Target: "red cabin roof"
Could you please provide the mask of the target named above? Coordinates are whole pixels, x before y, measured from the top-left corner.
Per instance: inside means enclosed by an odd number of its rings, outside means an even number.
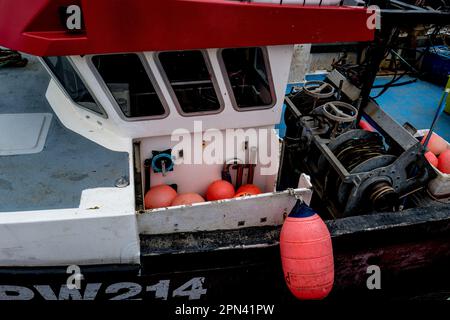
[[[366,23],[369,15],[364,8],[348,7],[328,7],[251,3],[221,0],[32,0],[0,0],[0,45],[13,49],[40,56],[89,54],[96,53],[129,52],[191,49],[290,44],[297,43],[328,43],[335,42],[368,41],[373,39],[374,31],[367,28]],[[60,13],[66,7],[74,4],[81,6],[84,30],[76,34],[68,32]]]

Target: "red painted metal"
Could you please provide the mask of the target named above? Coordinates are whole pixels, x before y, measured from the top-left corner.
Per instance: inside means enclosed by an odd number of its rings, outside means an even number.
[[[364,8],[338,7],[306,7],[295,5],[282,5],[238,2],[223,0],[32,0],[0,0],[0,45],[13,49],[40,56],[57,55],[73,55],[97,53],[173,50],[180,49],[213,48],[304,43],[322,43],[360,41],[371,41],[375,31],[367,29],[366,22],[369,15]],[[82,8],[85,30],[82,34],[72,34],[67,31],[59,16],[60,7],[79,3]]]

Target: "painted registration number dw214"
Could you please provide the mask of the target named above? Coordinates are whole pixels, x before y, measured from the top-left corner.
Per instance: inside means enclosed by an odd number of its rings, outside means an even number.
[[[38,284],[29,286],[0,284],[0,300],[32,300],[34,299],[43,300],[145,300],[152,299],[165,300],[172,298],[183,298],[187,300],[199,300],[207,293],[207,289],[203,287],[205,282],[205,277],[194,277],[187,281],[181,285],[171,286],[171,280],[160,280],[155,283],[149,285],[132,282],[120,282],[108,284],[98,283],[84,283],[78,287],[66,283],[58,285]]]

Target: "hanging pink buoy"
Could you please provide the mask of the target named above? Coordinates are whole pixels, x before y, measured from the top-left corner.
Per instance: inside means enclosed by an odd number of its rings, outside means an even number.
[[[282,265],[285,278],[287,285],[294,296],[302,300],[323,299],[329,294],[332,289],[334,280],[334,264],[331,237],[327,227],[317,213],[316,213],[304,203],[298,202],[283,224],[280,239],[280,246]]]

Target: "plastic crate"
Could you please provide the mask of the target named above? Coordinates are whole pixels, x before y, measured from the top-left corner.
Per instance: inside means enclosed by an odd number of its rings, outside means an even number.
[[[450,49],[446,46],[435,46],[430,48],[430,51],[425,54],[422,61],[421,68],[422,72],[426,73],[426,78],[430,81],[440,85],[444,85],[447,83],[448,77],[450,73]]]

